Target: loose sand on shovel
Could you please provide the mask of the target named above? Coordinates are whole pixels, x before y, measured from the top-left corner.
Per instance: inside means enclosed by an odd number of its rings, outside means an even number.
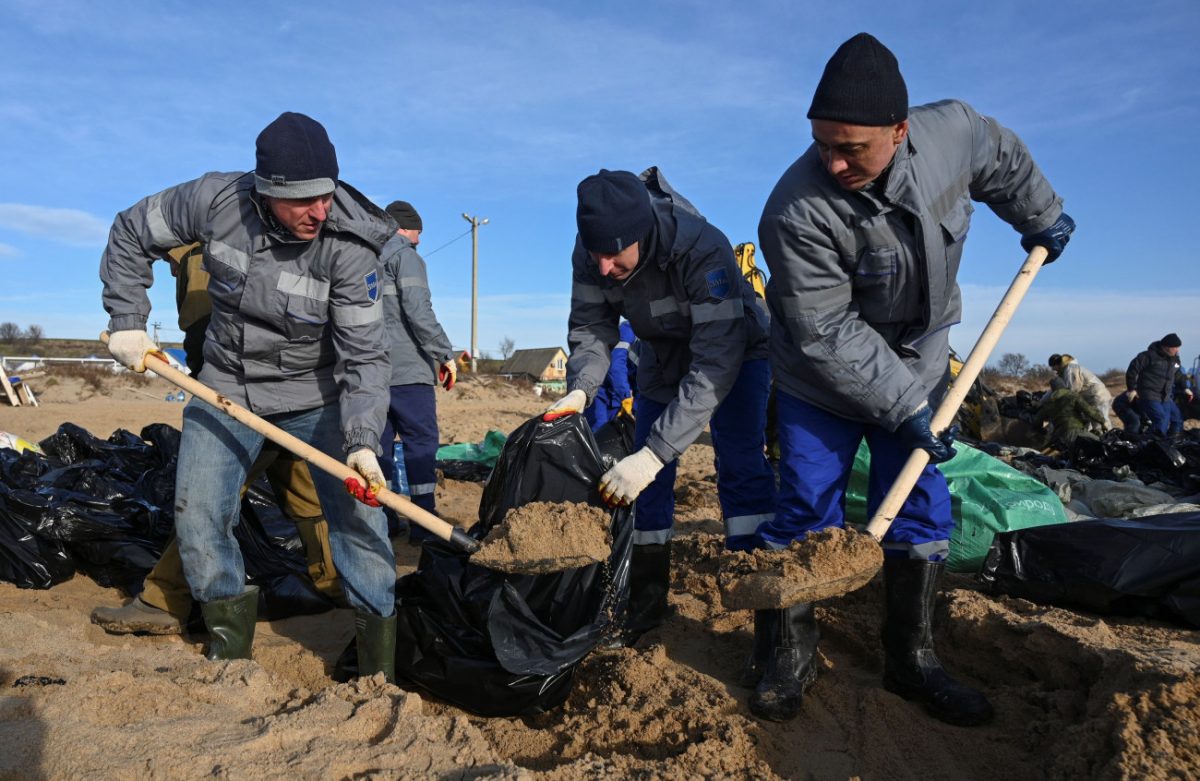
[[[834,527],[807,535],[780,550],[728,551],[722,553],[720,560],[720,586],[723,605],[728,609],[780,609],[854,591],[869,582],[883,565],[883,554],[878,542],[868,534]]]
[[[491,529],[482,542],[481,549],[470,558],[473,564],[512,574],[546,574],[584,566],[606,560],[611,553],[610,515],[602,508],[582,503],[533,502],[509,511],[501,522]]]

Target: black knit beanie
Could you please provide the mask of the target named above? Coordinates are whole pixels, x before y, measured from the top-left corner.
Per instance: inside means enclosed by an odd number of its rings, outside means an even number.
[[[899,123],[908,117],[908,96],[905,82],[899,70],[897,60],[891,51],[870,34],[859,33],[841,45],[827,63],[807,115],[808,119],[824,119],[858,125],[880,127]]]
[[[1175,333],[1169,333],[1160,340],[1160,344],[1165,347],[1181,347],[1182,343],[1180,337]]]
[[[400,229],[407,229],[420,231],[423,230],[422,221],[420,216],[413,206],[409,202],[397,200],[388,205],[385,210],[396,222]]]
[[[1050,368],[1058,368],[1063,362],[1063,356],[1059,354],[1052,354],[1049,358],[1047,363]]]
[[[332,193],[337,187],[338,166],[334,147],[322,125],[306,115],[286,111],[261,131],[256,140],[256,163],[255,172],[256,188],[259,194],[272,197],[294,199],[305,199]]]
[[[627,171],[612,171],[601,169],[599,173],[585,178],[578,186],[577,227],[582,244],[587,251],[602,254],[616,254],[645,237],[653,223],[653,209],[646,186],[637,176]]]

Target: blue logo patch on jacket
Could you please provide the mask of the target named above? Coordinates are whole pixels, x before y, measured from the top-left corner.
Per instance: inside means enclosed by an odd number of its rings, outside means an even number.
[[[725,269],[719,269],[707,273],[705,278],[710,294],[717,299],[723,299],[727,297],[730,291],[730,283]]]
[[[368,298],[372,302],[376,302],[379,297],[378,273],[373,271],[364,276],[364,282]]]

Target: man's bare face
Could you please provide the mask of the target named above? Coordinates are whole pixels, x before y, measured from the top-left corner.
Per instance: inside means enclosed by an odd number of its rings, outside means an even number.
[[[409,239],[409,240],[415,248],[420,242],[421,230],[411,229],[398,229],[397,233]]]
[[[334,195],[330,194],[302,199],[290,199],[273,197],[267,198],[267,204],[275,218],[288,230],[299,239],[308,241],[316,238],[324,222],[328,217]]]
[[[637,267],[639,256],[639,248],[640,242],[635,242],[616,254],[604,254],[593,252],[588,253],[597,264],[601,275],[619,281],[623,281],[629,277]]]
[[[861,190],[877,178],[889,165],[898,147],[907,135],[908,120],[892,125],[880,127],[856,125],[828,120],[811,119],[813,137],[826,170],[847,190]]]

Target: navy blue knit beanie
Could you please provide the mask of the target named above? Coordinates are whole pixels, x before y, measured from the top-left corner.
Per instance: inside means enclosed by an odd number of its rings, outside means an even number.
[[[897,60],[890,50],[870,34],[859,33],[841,45],[827,63],[807,115],[808,119],[822,119],[857,125],[881,127],[896,124],[908,117],[908,96],[905,82],[899,70]]]
[[[602,168],[599,173],[585,178],[578,186],[577,227],[584,250],[607,255],[616,254],[646,236],[653,223],[653,209],[646,186],[637,176],[627,171],[611,171]]]
[[[1180,337],[1175,333],[1167,333],[1159,342],[1165,347],[1181,347],[1182,343]]]
[[[334,147],[322,125],[306,115],[286,111],[261,131],[256,140],[256,188],[259,194],[272,197],[294,199],[305,199],[332,193],[337,187],[338,166]]]

